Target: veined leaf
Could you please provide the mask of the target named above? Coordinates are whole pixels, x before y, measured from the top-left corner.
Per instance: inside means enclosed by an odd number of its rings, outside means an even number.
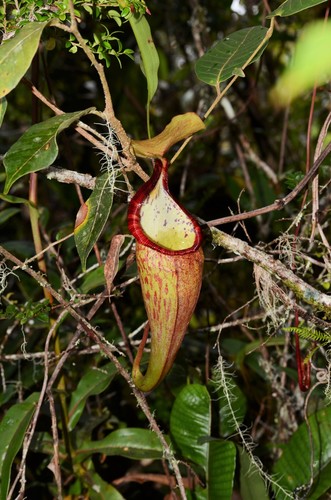
[[[11,470],[12,464],[18,452],[22,445],[25,433],[34,412],[36,403],[39,397],[39,393],[34,393],[23,402],[15,404],[7,411],[0,424],[0,500],[6,500],[10,481]]]
[[[233,442],[220,440],[217,440],[209,442],[208,478],[208,499],[211,500],[217,499],[230,500],[232,499],[234,475],[236,464],[236,448]],[[262,497],[256,497],[256,499],[262,500]]]
[[[48,21],[44,22],[31,22],[22,27],[13,37],[3,43],[0,47],[0,65],[1,69],[0,90],[0,97],[6,96],[11,90],[15,88],[28,69],[37,50],[40,38],[43,30],[48,23]]]
[[[80,257],[83,269],[86,270],[86,263],[88,256],[99,237],[104,227],[109,216],[113,200],[113,187],[108,174],[110,173],[106,172],[96,179],[95,187],[91,195],[80,209],[77,215],[74,233],[77,250]]]
[[[279,16],[283,17],[292,15],[304,10],[315,6],[322,3],[324,3],[328,0],[287,0],[282,3],[279,7],[270,13],[267,17],[272,18],[270,17]]]
[[[192,112],[189,112],[184,114],[175,116],[160,134],[150,139],[144,140],[132,140],[132,146],[136,155],[140,157],[157,158],[162,158],[171,146],[184,139],[205,128],[205,126],[203,122],[197,114]]]
[[[86,110],[68,113],[53,117],[43,122],[31,126],[12,146],[5,155],[3,160],[7,175],[4,192],[7,194],[14,182],[25,175],[34,172],[47,168],[56,159],[58,152],[58,147],[56,141],[57,134],[88,113],[95,108],[88,108]]]
[[[196,62],[195,69],[198,78],[202,81],[211,85],[215,85],[226,80],[235,75],[242,76],[242,72],[246,64],[245,64],[258,48],[267,35],[268,29],[263,27],[252,27],[243,29],[235,32],[226,37],[211,48]],[[266,46],[265,44],[254,57],[250,63],[256,61],[261,55]]]
[[[3,120],[7,107],[7,100],[4,98],[0,98],[0,127],[1,127]]]
[[[188,459],[202,467],[206,474],[207,488],[197,487],[192,498],[212,500],[216,498],[227,500],[232,499],[232,494],[236,460],[236,449],[234,444],[229,441],[210,438],[211,426],[211,400],[207,390],[203,385],[193,384],[183,388],[177,397],[173,406],[170,419],[170,427],[172,436],[184,459]]]
[[[161,459],[163,455],[163,448],[157,436],[153,431],[139,428],[124,428],[111,432],[106,438],[96,441],[85,441],[76,452],[77,457],[80,457],[84,458],[95,453],[101,453],[109,456],[114,455],[118,455],[137,460],[145,459]]]
[[[201,466],[207,473],[208,463],[208,442],[201,442],[202,438],[206,440],[210,437],[211,427],[211,403],[209,394],[207,390],[204,386],[197,384],[192,384],[185,386],[179,394],[175,401],[171,412],[170,421],[170,429],[176,443],[181,452],[182,456]]]
[[[308,496],[309,500],[318,500],[331,486],[331,443],[330,439],[331,429],[331,407],[330,406],[320,410],[309,417],[309,431],[306,423],[301,424],[298,429],[292,436],[286,445],[281,456],[274,466],[273,472],[276,476],[277,482],[282,486],[292,492],[297,488],[302,488],[302,494],[305,490],[305,486],[308,494],[308,487],[311,477],[311,463],[313,467],[313,484]],[[283,500],[284,496],[281,492],[276,493],[277,500]],[[312,439],[312,447],[310,441],[310,435]]]
[[[76,389],[72,394],[69,409],[69,420],[68,425],[69,431],[72,431],[76,425],[84,409],[88,396],[95,395],[102,393],[108,386],[118,371],[113,363],[110,363],[102,368],[93,368],[87,371],[81,379]]]

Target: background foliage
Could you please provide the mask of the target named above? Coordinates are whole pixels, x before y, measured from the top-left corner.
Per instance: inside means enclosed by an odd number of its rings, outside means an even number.
[[[328,498],[331,489],[330,410],[330,220],[330,71],[328,2],[309,0],[278,2],[194,0],[145,3],[141,0],[54,1],[4,1],[0,9],[1,44],[0,49],[0,144],[2,193],[0,197],[1,380],[0,409],[0,498],[61,498],[122,499],[175,498],[206,499]],[[194,111],[206,124],[182,149],[175,131],[166,157],[177,157],[170,171],[171,190],[184,206],[199,218],[204,228],[205,267],[201,296],[176,362],[166,380],[147,396],[136,390],[130,379],[131,366],[146,320],[134,259],[134,242],[127,229],[127,201],[150,174],[152,164],[147,154],[141,141],[161,133],[174,116]],[[313,59],[302,57],[307,31]],[[80,223],[74,232],[75,220],[82,205]],[[308,185],[311,170],[319,175]],[[246,219],[239,213],[253,211]]]

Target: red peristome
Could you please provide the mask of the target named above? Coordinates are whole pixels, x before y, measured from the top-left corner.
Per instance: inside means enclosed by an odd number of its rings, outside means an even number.
[[[194,243],[190,248],[179,250],[172,250],[165,248],[150,240],[150,239],[144,232],[141,227],[140,220],[140,212],[142,204],[148,195],[156,185],[162,173],[168,169],[168,160],[164,159],[156,159],[155,161],[153,173],[149,180],[138,190],[130,202],[128,209],[128,229],[138,242],[167,255],[181,255],[193,252],[201,245],[202,239],[202,232],[198,223],[192,215],[180,204],[172,196],[169,191],[167,174],[163,176],[163,186],[167,193],[190,219],[194,227],[195,237]]]

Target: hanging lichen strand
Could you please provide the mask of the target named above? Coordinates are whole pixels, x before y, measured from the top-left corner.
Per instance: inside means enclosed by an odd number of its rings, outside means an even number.
[[[130,203],[128,213],[128,225],[130,231],[136,239],[136,256],[142,291],[151,333],[151,350],[147,370],[145,374],[140,371],[140,362],[147,336],[146,330],[133,365],[133,379],[137,387],[146,392],[157,386],[170,370],[181,344],[198,299],[201,286],[204,256],[201,248],[202,234],[198,223],[189,213],[176,202],[169,192],[168,183],[168,162],[164,159],[155,161],[153,175],[138,191]]]

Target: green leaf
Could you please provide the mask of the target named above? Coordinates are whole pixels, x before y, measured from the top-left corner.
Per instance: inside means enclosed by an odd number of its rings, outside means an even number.
[[[3,120],[7,107],[7,100],[4,98],[0,98],[0,127],[1,127]]]
[[[234,32],[217,43],[209,50],[196,62],[195,69],[198,78],[202,81],[211,85],[215,85],[226,80],[235,75],[242,76],[242,72],[247,62],[257,49],[266,37],[268,29],[263,27],[247,28]],[[266,46],[266,45],[258,52],[250,62],[251,63],[258,60]]]
[[[211,425],[211,403],[209,394],[207,390],[204,386],[197,384],[191,384],[182,389],[175,401],[171,412],[170,421],[170,427],[171,433],[183,457],[190,460],[199,465],[207,472],[208,464],[208,442],[201,443],[201,438],[207,439],[210,435]]]
[[[231,401],[232,408],[235,415],[236,423],[228,406],[228,402],[225,396],[223,388],[220,388],[217,392],[219,399],[219,409],[220,431],[220,435],[223,437],[227,437],[231,435],[236,432],[238,428],[242,423],[244,419],[247,409],[246,399],[244,395],[240,389],[235,383],[232,378],[229,382],[231,383],[231,387],[227,387],[230,393]]]
[[[80,380],[76,389],[72,394],[69,409],[68,419],[69,418],[68,426],[69,432],[73,430],[80,418],[85,406],[87,398],[90,396],[100,394],[107,388],[118,371],[113,363],[109,363],[109,364],[100,368],[93,368],[87,371]]]
[[[320,85],[326,83],[331,77],[331,51],[325,49],[331,46],[331,22],[317,21],[309,25],[303,29],[296,44],[293,60],[278,80],[272,92],[272,98],[276,105],[287,105],[294,99],[304,92],[314,87],[314,85]]]
[[[282,3],[279,7],[270,13],[267,17],[281,16],[283,17],[292,15],[304,10],[326,2],[328,0],[287,0]]]
[[[109,216],[113,201],[113,188],[109,173],[107,171],[96,179],[95,187],[91,195],[80,209],[77,215],[74,234],[77,250],[81,260],[83,270],[86,269],[87,258],[103,229]]]
[[[90,472],[88,474],[92,484],[89,488],[88,495],[89,500],[125,500],[124,498],[116,488],[102,479],[96,472]]]
[[[30,207],[32,207],[32,205],[29,201],[29,200],[11,195],[5,194],[7,195],[1,194],[0,195],[0,199],[9,203],[16,204],[24,204]]]
[[[297,488],[302,488],[302,494],[305,488],[309,483],[311,478],[311,462],[313,465],[313,478],[314,482],[312,487],[309,491],[309,500],[317,500],[326,491],[331,487],[331,442],[330,438],[331,430],[331,408],[330,406],[317,412],[309,417],[309,431],[306,423],[301,424],[298,429],[292,436],[290,440],[286,445],[281,456],[274,466],[273,472],[276,476],[278,484],[293,492]],[[278,493],[276,497],[279,500],[285,498],[282,493]],[[310,434],[312,439],[312,448],[310,442]]]
[[[133,14],[128,18],[140,51],[142,62],[142,69],[147,81],[147,105],[148,127],[149,130],[149,109],[150,103],[156,91],[158,84],[158,78],[159,58],[152,36],[149,24],[145,16],[137,14]]]
[[[170,428],[172,436],[184,459],[188,459],[201,466],[206,473],[207,488],[197,487],[193,498],[210,499],[221,498],[225,500],[231,500],[232,495],[236,456],[236,448],[232,442],[210,438],[211,426],[211,400],[206,387],[198,384],[193,384],[183,388],[177,397],[173,406],[170,418]]]
[[[34,393],[23,402],[15,404],[7,411],[0,424],[0,500],[6,500],[10,482],[11,470],[12,464],[18,452],[22,445],[26,430],[34,413],[36,403],[39,397],[39,393]]]
[[[1,69],[0,92],[0,97],[6,96],[11,90],[15,88],[28,69],[38,48],[39,42],[43,29],[49,23],[48,22],[31,22],[22,27],[15,35],[15,36],[4,42],[0,47],[0,65]]]
[[[117,455],[137,460],[146,459],[161,459],[163,456],[163,448],[157,436],[153,431],[139,428],[123,428],[110,433],[106,438],[96,441],[87,441],[82,444],[76,453],[78,457],[82,457],[84,458],[95,453],[100,453],[108,456]]]
[[[9,208],[2,210],[0,213],[0,225],[7,221],[9,219],[16,214],[20,212],[20,209],[16,208]]]
[[[208,478],[208,499],[213,500],[218,498],[224,500],[232,500],[233,485],[236,463],[236,446],[230,441],[220,441],[218,440],[209,442]],[[254,499],[263,500],[260,496]]]
[[[84,275],[82,282],[82,283],[79,288],[81,292],[85,294],[90,292],[92,290],[101,286],[105,286],[106,282],[104,274],[104,265],[102,265]]]
[[[140,157],[157,158],[164,157],[165,153],[169,150],[171,146],[184,139],[205,128],[205,126],[203,122],[196,113],[190,112],[184,114],[175,116],[160,134],[150,139],[144,140],[132,140],[132,146],[136,155]]]
[[[239,451],[240,469],[240,492],[242,500],[269,500],[269,496],[266,487],[265,482],[261,476],[259,472],[255,463],[251,459],[248,453],[242,448],[238,446]]]
[[[58,147],[56,141],[57,134],[88,113],[95,108],[90,108],[85,110],[60,115],[51,118],[45,121],[34,125],[27,130],[20,138],[8,151],[5,155],[3,160],[7,175],[4,192],[7,193],[13,184],[20,178],[29,173],[38,171],[47,168],[56,159],[58,152]]]

